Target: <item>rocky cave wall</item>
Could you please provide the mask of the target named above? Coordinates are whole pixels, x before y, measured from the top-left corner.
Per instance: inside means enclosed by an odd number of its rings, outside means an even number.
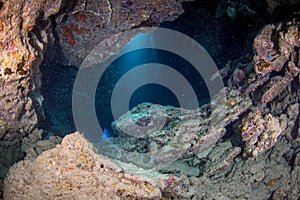
[[[0,103],[1,107],[0,120],[0,146],[1,150],[0,163],[0,174],[1,180],[5,177],[8,170],[12,163],[24,158],[24,148],[28,147],[33,154],[40,152],[29,145],[37,145],[38,140],[42,140],[42,132],[36,129],[40,118],[43,117],[43,98],[40,92],[41,84],[41,73],[39,67],[43,60],[45,51],[47,47],[53,45],[56,39],[55,33],[58,33],[65,62],[79,65],[83,58],[96,42],[108,37],[112,34],[132,28],[148,21],[150,25],[155,25],[164,20],[172,20],[182,13],[181,1],[127,1],[65,1],[57,0],[45,1],[41,0],[35,1],[0,1],[1,10],[0,14],[1,50],[0,85],[1,89],[0,94]],[[80,36],[85,32],[88,34],[88,41]],[[38,149],[44,149],[46,145],[40,144]],[[57,140],[52,138],[52,142],[56,144]],[[21,143],[23,143],[23,149],[21,149]]]
[[[212,160],[208,162],[207,175],[199,178],[192,177],[188,181],[185,176],[179,179],[173,175],[165,176],[158,180],[145,180],[140,177],[132,178],[130,173],[123,174],[124,169],[112,164],[113,168],[111,177],[124,183],[120,186],[113,182],[115,194],[123,198],[151,196],[157,198],[162,196],[180,198],[196,198],[198,194],[193,193],[193,187],[189,188],[188,182],[205,193],[207,198],[217,198],[213,195],[224,195],[232,199],[241,197],[249,198],[254,190],[266,196],[259,188],[268,189],[269,195],[274,199],[285,197],[294,198],[299,188],[293,183],[298,181],[299,162],[298,147],[299,140],[297,120],[299,107],[298,103],[299,45],[299,21],[295,19],[287,22],[266,26],[255,39],[254,44],[255,56],[253,60],[254,68],[250,69],[253,65],[237,61],[221,71],[221,75],[229,79],[228,85],[249,95],[252,106],[244,112],[242,120],[233,123],[244,144],[244,157],[258,157],[257,163],[250,159],[244,162],[240,157],[236,160],[240,162],[232,168],[237,172],[231,175],[230,183],[232,187],[225,187],[220,180],[216,181],[213,175],[222,173],[230,168],[236,154],[229,154],[221,160]],[[0,148],[2,149],[0,159],[1,177],[5,176],[11,164],[24,157],[21,148],[21,142],[28,144],[27,153],[34,156],[27,158],[32,160],[43,150],[54,147],[59,140],[55,138],[50,139],[50,144],[41,142],[41,132],[36,129],[38,122],[38,116],[42,115],[42,106],[43,98],[40,93],[41,81],[41,75],[39,67],[43,59],[43,53],[48,45],[54,42],[53,27],[59,36],[59,42],[64,56],[61,60],[68,64],[79,65],[93,44],[118,32],[145,25],[156,25],[165,20],[172,20],[182,13],[181,1],[75,1],[70,4],[58,0],[48,1],[37,0],[33,1],[1,1],[0,26],[1,37],[0,98]],[[21,162],[12,169],[10,176],[7,180],[6,199],[18,198],[14,195],[22,190],[22,185],[15,187],[12,177],[20,170],[21,175],[15,177],[23,181],[23,174],[26,178],[29,168],[36,171],[38,160],[32,164],[28,161]],[[66,139],[61,148],[69,146],[68,140],[78,140],[80,145],[85,146],[78,151],[79,160],[86,163],[82,167],[93,168],[98,159],[107,159],[93,157],[90,162],[86,159],[93,154],[89,145],[78,134]],[[226,11],[229,16],[233,7],[240,12],[244,9],[249,10],[241,0],[235,5],[219,3],[222,12]],[[271,13],[275,11],[282,5],[300,5],[293,1],[266,1]],[[236,192],[236,197],[229,194],[236,182],[242,182],[245,187],[251,185],[250,192]],[[64,190],[80,190],[81,186],[68,182],[58,183],[63,194],[67,195]],[[229,98],[225,105],[232,108],[238,105],[237,99]],[[278,143],[279,147],[275,147],[269,154],[272,160],[264,162],[265,152]],[[62,174],[66,171],[80,170],[77,165],[64,167]],[[276,164],[281,176],[275,176],[271,171]],[[53,156],[50,151],[38,158],[44,162],[43,157]],[[87,41],[82,38],[82,34],[90,30]],[[258,173],[264,167],[270,170],[263,174]],[[237,165],[245,165],[244,171],[240,171]],[[144,188],[140,194],[135,192],[140,187]],[[96,176],[95,180],[97,184],[103,183]],[[183,187],[187,196],[181,196]],[[31,187],[30,191],[43,192]],[[47,165],[56,165],[47,160]],[[112,170],[104,167],[100,171]],[[19,191],[11,189],[20,187]],[[50,18],[56,13],[55,19]],[[175,188],[178,184],[182,188]],[[242,177],[238,174],[247,174]],[[83,156],[81,151],[86,152]],[[223,135],[219,134],[218,139]]]
[[[2,180],[11,164],[24,157],[24,153],[21,152],[21,140],[27,135],[34,130],[38,122],[38,113],[42,108],[42,97],[40,93],[41,81],[41,74],[39,70],[39,66],[43,59],[43,52],[47,43],[51,37],[47,31],[47,26],[51,26],[51,22],[47,20],[49,16],[57,12],[61,5],[61,1],[1,1],[0,24],[1,43],[0,48],[1,56],[0,79],[0,103],[1,107],[0,118],[0,145],[1,151],[0,166],[1,170],[0,175]],[[44,28],[40,30],[37,34],[32,31],[38,20],[43,21]]]

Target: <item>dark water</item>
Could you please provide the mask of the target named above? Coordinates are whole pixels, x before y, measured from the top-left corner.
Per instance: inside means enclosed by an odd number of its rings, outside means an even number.
[[[78,70],[76,67],[68,66],[64,66],[57,64],[49,66],[42,66],[41,69],[43,75],[42,80],[43,83],[42,88],[42,94],[44,98],[43,106],[44,106],[44,119],[43,116],[40,120],[40,127],[46,131],[45,134],[46,138],[47,136],[56,135],[63,136],[76,130],[75,125],[73,120],[72,109],[72,94],[73,86],[76,76]]]

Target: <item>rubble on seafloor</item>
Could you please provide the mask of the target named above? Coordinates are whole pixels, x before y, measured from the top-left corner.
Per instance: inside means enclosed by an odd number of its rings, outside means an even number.
[[[232,147],[230,142],[219,143],[209,155],[210,162],[208,166],[213,166],[199,177],[180,174],[162,174],[154,171],[141,168],[131,163],[126,163],[116,160],[112,160],[95,152],[94,146],[90,143],[79,133],[67,135],[61,144],[50,150],[45,151],[34,161],[24,160],[14,165],[11,169],[8,177],[5,181],[4,199],[34,199],[34,197],[60,199],[142,199],[222,199],[279,199],[283,198],[296,199],[299,191],[298,182],[300,178],[299,171],[299,151],[293,153],[295,157],[293,162],[289,163],[288,156],[291,152],[291,144],[286,138],[282,137],[274,148],[266,154],[262,154],[252,159],[245,160],[240,157],[236,158],[224,175],[220,174],[217,167],[222,163],[226,164],[231,161],[232,156],[240,151]],[[228,159],[224,159],[224,155],[228,155]]]

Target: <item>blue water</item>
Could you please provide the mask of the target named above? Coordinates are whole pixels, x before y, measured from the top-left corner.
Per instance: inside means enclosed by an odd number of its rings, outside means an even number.
[[[96,100],[95,100],[97,116],[101,126],[112,132],[110,125],[114,120],[111,110],[111,98],[112,92],[118,80],[126,73],[130,70],[143,64],[150,63],[158,63],[166,65],[176,70],[187,79],[197,95],[199,106],[210,101],[208,90],[203,79],[196,69],[187,61],[179,56],[167,51],[154,49],[145,49],[133,51],[118,58],[108,67],[99,81],[96,93]],[[149,102],[164,105],[170,105],[178,107],[180,106],[175,94],[167,88],[158,84],[146,84],[148,85],[143,85],[134,92],[130,99],[128,107],[130,109],[143,102]],[[145,76],[151,76],[151,74],[145,74]],[[184,95],[185,91],[182,91],[182,95]]]
[[[106,128],[104,128],[103,131],[103,133],[101,137],[101,141],[105,141],[109,139],[111,136],[112,138],[112,134],[108,132]]]

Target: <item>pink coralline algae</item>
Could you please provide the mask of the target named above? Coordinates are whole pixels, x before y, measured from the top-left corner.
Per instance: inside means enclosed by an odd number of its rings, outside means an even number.
[[[281,23],[277,25],[269,25],[265,26],[255,39],[254,42],[254,52],[255,50],[254,64],[255,72],[257,73],[257,77],[253,84],[257,86],[261,85],[266,84],[266,88],[262,97],[262,103],[265,104],[271,101],[279,95],[294,79],[298,75],[300,71],[299,64],[300,63],[299,56],[300,38],[299,33],[300,21],[295,20],[285,23]],[[271,72],[281,72],[282,75],[275,77],[271,78]],[[257,88],[252,87],[251,90],[255,89]],[[267,80],[272,79],[269,81]]]
[[[285,115],[283,115],[279,118],[275,117],[270,114],[266,114],[263,118],[260,113],[254,113],[250,112],[247,117],[243,118],[242,129],[243,131],[241,135],[244,142],[246,140],[245,156],[256,156],[263,152],[267,151],[269,149],[274,146],[277,141],[279,137],[285,129],[287,124],[287,120]]]
[[[299,57],[300,37],[299,32],[300,22],[295,19],[288,22],[270,25],[265,26],[256,37],[253,44],[255,53],[253,60],[255,73],[250,73],[247,78],[248,82],[244,90],[252,98],[253,106],[247,115],[242,119],[240,128],[242,129],[241,137],[245,144],[245,156],[256,156],[266,151],[275,145],[279,137],[286,132],[286,125],[287,117],[284,110],[297,102],[297,91],[292,91],[291,88],[296,86],[300,70],[299,65],[300,62]],[[285,95],[291,96],[287,99]],[[290,117],[289,120],[294,121]]]

